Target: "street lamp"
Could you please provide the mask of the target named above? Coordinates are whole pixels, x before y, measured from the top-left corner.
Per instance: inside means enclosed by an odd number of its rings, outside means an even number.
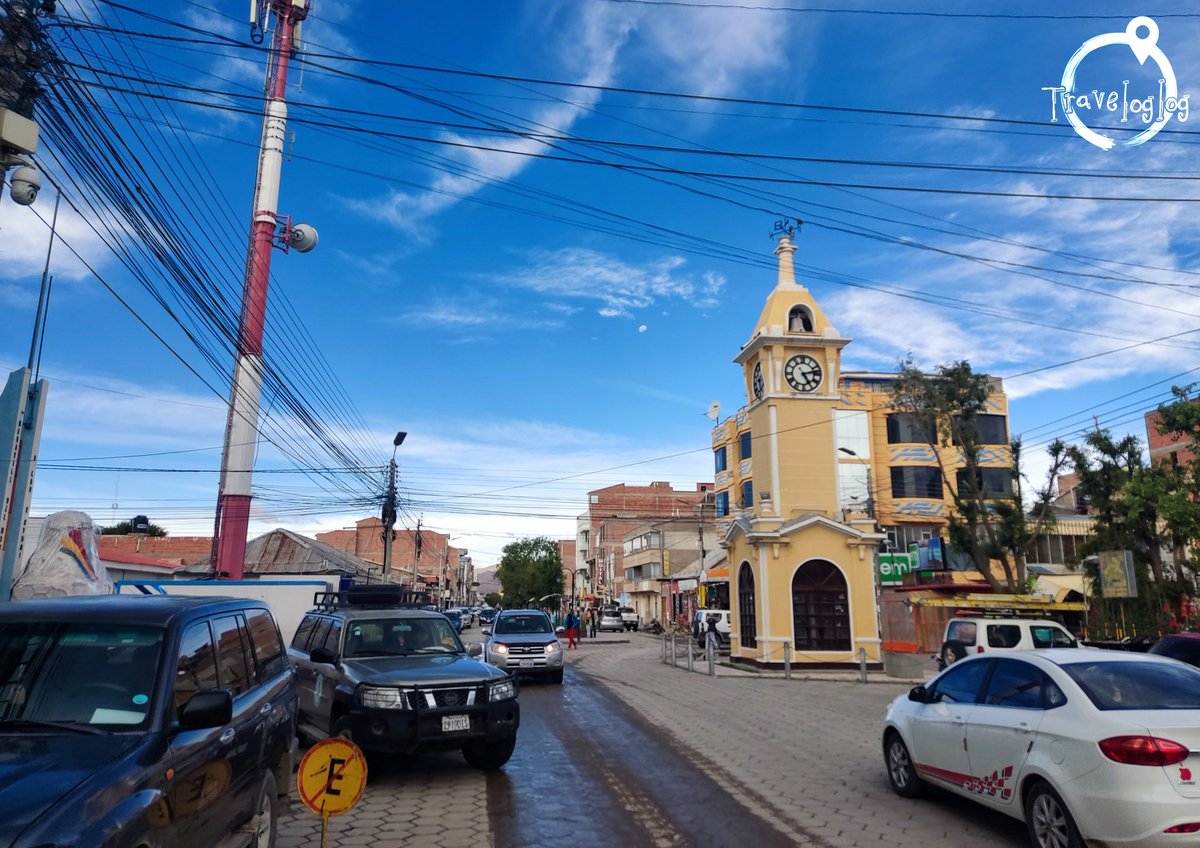
[[[863,463],[867,471],[867,492],[866,513],[873,523],[875,522],[875,510],[873,494],[872,477],[872,471],[869,461],[860,456],[853,450],[846,447],[838,447],[837,450]]]
[[[407,432],[398,432],[393,441],[394,449],[389,464],[388,487],[386,493],[382,513],[383,530],[382,534],[383,548],[383,577],[385,582],[390,576],[393,530],[397,518],[396,505],[396,479],[397,465],[395,459],[396,451],[406,438]]]

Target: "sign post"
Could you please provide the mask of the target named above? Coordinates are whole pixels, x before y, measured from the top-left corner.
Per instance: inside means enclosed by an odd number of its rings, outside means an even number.
[[[365,788],[367,777],[367,764],[362,751],[349,739],[334,737],[315,743],[303,756],[297,774],[298,793],[305,806],[321,817],[321,848],[326,848],[328,819],[346,812],[359,801]]]

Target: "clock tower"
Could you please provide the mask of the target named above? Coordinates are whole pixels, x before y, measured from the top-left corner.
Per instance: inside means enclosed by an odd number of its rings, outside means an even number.
[[[749,338],[735,359],[745,373],[751,431],[754,438],[754,483],[758,493],[753,508],[754,520],[784,520],[797,515],[819,513],[833,518],[837,513],[836,447],[833,429],[833,409],[839,403],[840,353],[849,340],[841,337],[805,286],[796,283],[793,258],[796,247],[789,235],[783,235],[776,248],[779,275]]]

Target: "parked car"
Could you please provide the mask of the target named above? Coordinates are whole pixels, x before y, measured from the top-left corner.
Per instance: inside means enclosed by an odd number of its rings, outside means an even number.
[[[461,634],[464,627],[463,619],[461,613],[456,609],[447,609],[442,611],[442,615],[449,620],[457,634]]]
[[[1196,666],[1200,666],[1200,633],[1192,632],[1182,632],[1184,633],[1169,634],[1162,637],[1150,648],[1149,653],[1172,658]]]
[[[468,607],[459,607],[457,610],[462,619],[462,623],[463,629],[468,629],[472,627],[476,624],[476,616],[474,610]]]
[[[474,660],[483,651],[479,642],[466,649],[444,614],[401,608],[366,596],[320,605],[303,618],[288,654],[298,673],[300,732],[308,737],[342,736],[367,750],[403,753],[433,749],[459,749],[470,766],[491,770],[505,765],[515,748],[520,716],[516,681],[503,671]]]
[[[490,608],[483,608],[479,614],[479,620],[481,624],[487,624],[493,621],[497,614],[497,610]]]
[[[295,682],[274,617],[263,601],[179,596],[99,596],[25,601],[0,605],[0,822],[0,845],[24,848],[35,846],[172,846],[206,848],[216,845],[273,845],[281,812],[287,807],[295,753]]]
[[[634,608],[630,607],[620,607],[619,611],[626,631],[637,631],[640,624],[640,617]]]
[[[1153,655],[1080,648],[977,655],[958,661],[928,683],[894,700],[887,713],[882,736],[885,768],[895,793],[914,798],[928,785],[936,785],[1026,822],[1031,843],[1039,848],[1080,848],[1084,845],[1161,846],[1188,844],[1200,827],[1200,671],[1176,661]]]
[[[939,668],[943,668],[970,654],[1067,647],[1080,647],[1075,637],[1059,623],[1050,620],[1013,618],[977,618],[952,618],[945,628],[943,642],[937,657]]]
[[[729,644],[731,631],[730,614],[728,610],[720,609],[697,609],[693,615],[691,625],[692,636],[697,642],[704,645],[708,628],[708,620],[711,616],[716,618],[718,637],[722,644]]]
[[[485,644],[484,657],[486,662],[516,674],[541,676],[555,684],[562,684],[564,659],[563,650],[548,616],[540,610],[502,610],[482,633],[489,638]]]
[[[600,610],[597,630],[601,632],[610,631],[615,631],[619,632],[625,630],[625,622],[620,611],[617,607],[607,607]]]

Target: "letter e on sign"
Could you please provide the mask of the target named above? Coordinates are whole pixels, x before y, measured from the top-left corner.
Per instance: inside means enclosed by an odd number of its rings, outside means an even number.
[[[346,812],[358,802],[365,788],[367,777],[367,765],[362,751],[350,740],[341,738],[329,738],[314,744],[302,758],[297,774],[297,788],[302,802],[314,813],[324,816],[335,816]]]

